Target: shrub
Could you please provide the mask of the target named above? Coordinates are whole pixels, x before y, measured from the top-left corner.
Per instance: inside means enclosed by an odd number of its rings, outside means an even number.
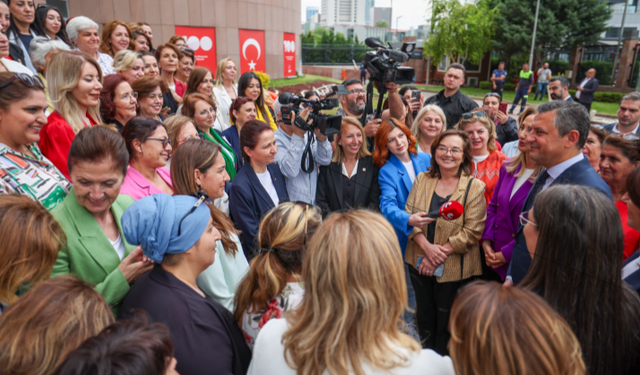
[[[266,91],[269,88],[270,78],[268,74],[260,71],[254,71],[254,72],[260,79],[263,87]]]

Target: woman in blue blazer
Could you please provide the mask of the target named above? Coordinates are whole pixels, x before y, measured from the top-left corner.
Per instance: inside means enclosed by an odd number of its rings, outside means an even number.
[[[284,178],[275,160],[277,149],[275,137],[273,131],[269,125],[261,121],[252,120],[243,125],[240,135],[240,142],[243,156],[246,162],[235,177],[229,193],[231,215],[237,227],[241,232],[240,236],[245,254],[248,260],[253,257],[256,237],[261,219],[266,213],[281,202],[289,200]]]

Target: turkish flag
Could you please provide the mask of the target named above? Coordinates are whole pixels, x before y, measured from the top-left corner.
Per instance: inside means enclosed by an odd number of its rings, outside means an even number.
[[[284,33],[283,43],[284,55],[284,77],[296,76],[296,51],[295,34],[291,33]]]
[[[210,69],[215,77],[217,67],[217,63],[215,41],[215,28],[211,27],[202,27],[176,26],[175,31],[176,35],[183,36],[187,42],[188,47],[194,51],[196,66]]]
[[[248,30],[239,29],[240,55],[240,73],[251,71],[259,71],[266,72],[265,53],[264,31]]]

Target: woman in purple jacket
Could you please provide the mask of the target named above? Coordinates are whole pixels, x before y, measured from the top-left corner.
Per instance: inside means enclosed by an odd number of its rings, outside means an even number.
[[[501,168],[500,175],[491,200],[487,209],[487,215],[484,234],[481,241],[486,263],[495,273],[491,278],[497,279],[498,275],[503,282],[512,256],[514,240],[518,227],[518,219],[527,196],[537,177],[544,168],[530,158],[530,146],[525,141],[531,130],[535,109],[529,107],[518,117],[518,134],[519,140],[518,147],[520,154],[506,161]]]

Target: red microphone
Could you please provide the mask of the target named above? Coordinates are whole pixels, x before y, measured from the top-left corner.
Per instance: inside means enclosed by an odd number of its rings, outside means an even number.
[[[458,219],[463,213],[464,208],[460,202],[456,201],[449,201],[440,206],[439,213],[440,217],[446,220],[450,221]]]

